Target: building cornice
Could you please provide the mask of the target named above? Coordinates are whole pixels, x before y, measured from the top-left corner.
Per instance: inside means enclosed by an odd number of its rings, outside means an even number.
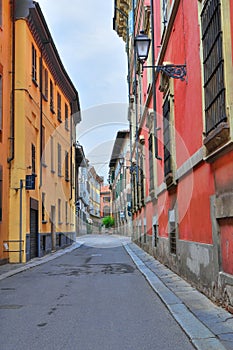
[[[128,23],[128,18],[131,7],[131,1],[129,0],[115,0],[114,3],[114,13],[113,24],[113,28],[117,33],[120,38],[121,36],[126,43],[127,40]]]

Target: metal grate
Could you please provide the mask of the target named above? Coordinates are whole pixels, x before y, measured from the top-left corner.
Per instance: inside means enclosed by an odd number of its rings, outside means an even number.
[[[207,0],[202,11],[201,16],[202,32],[203,54],[204,76],[205,113],[206,125],[206,132],[207,134],[221,123],[227,119],[226,115],[225,96],[224,71],[224,65],[222,43],[221,9],[220,0]]]
[[[154,182],[153,165],[153,136],[154,135],[150,134],[148,142],[149,142],[149,175],[150,177],[149,188],[151,191],[154,187]]]
[[[164,133],[163,131],[164,139],[164,172],[165,178],[171,171],[172,173],[171,160],[171,156],[170,147],[171,149],[170,140],[170,105],[169,96],[167,96],[164,102],[163,109],[163,121]]]
[[[176,228],[174,223],[170,223],[170,250],[171,254],[176,254],[177,243],[176,240]]]

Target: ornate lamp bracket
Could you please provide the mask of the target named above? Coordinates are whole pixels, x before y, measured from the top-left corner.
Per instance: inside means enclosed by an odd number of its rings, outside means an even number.
[[[158,72],[160,71],[167,75],[170,78],[178,79],[182,81],[186,80],[185,79],[186,73],[186,65],[182,65],[166,64],[167,65],[151,66],[144,66],[143,64],[143,69],[146,68],[155,68]]]

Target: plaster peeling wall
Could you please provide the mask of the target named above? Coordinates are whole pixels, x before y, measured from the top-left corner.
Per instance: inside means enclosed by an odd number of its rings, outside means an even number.
[[[188,267],[192,273],[193,273],[198,277],[200,276],[201,266],[205,268],[208,267],[208,266],[210,262],[209,250],[207,248],[201,247],[197,245],[190,245],[189,250],[189,252],[190,256],[188,257],[186,262]]]

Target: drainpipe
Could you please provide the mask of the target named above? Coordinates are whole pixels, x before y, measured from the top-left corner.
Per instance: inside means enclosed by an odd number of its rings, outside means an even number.
[[[160,156],[159,158],[158,155],[158,150],[157,131],[157,117],[156,113],[157,107],[156,108],[157,103],[156,98],[156,90],[155,73],[155,69],[152,69],[152,85],[153,105],[153,109],[154,125],[155,145],[155,156],[156,158],[161,160]],[[151,12],[151,29],[152,49],[152,65],[155,65],[155,47],[154,28],[154,1],[152,0],[150,0]]]
[[[12,73],[11,82],[11,104],[10,125],[10,138],[9,136],[10,144],[10,154],[8,159],[7,160],[9,164],[14,158],[15,154],[15,0],[12,0],[11,5],[11,10],[12,30],[12,62],[11,75]]]
[[[133,86],[135,98],[135,121],[136,127],[135,134],[135,138],[136,162],[136,195],[135,197],[136,201],[135,206],[137,206],[138,198],[138,105],[137,86],[137,55],[135,47],[134,46],[134,86]],[[135,40],[135,33],[136,35],[135,28],[135,4],[136,6],[135,0],[133,0],[133,37]],[[135,42],[134,45],[135,46]]]
[[[41,49],[40,66],[40,179],[39,188],[41,188],[43,181],[42,177],[43,157],[43,137],[42,139],[43,133],[43,104],[42,87],[43,83],[42,70],[43,61],[42,60],[42,51]]]

